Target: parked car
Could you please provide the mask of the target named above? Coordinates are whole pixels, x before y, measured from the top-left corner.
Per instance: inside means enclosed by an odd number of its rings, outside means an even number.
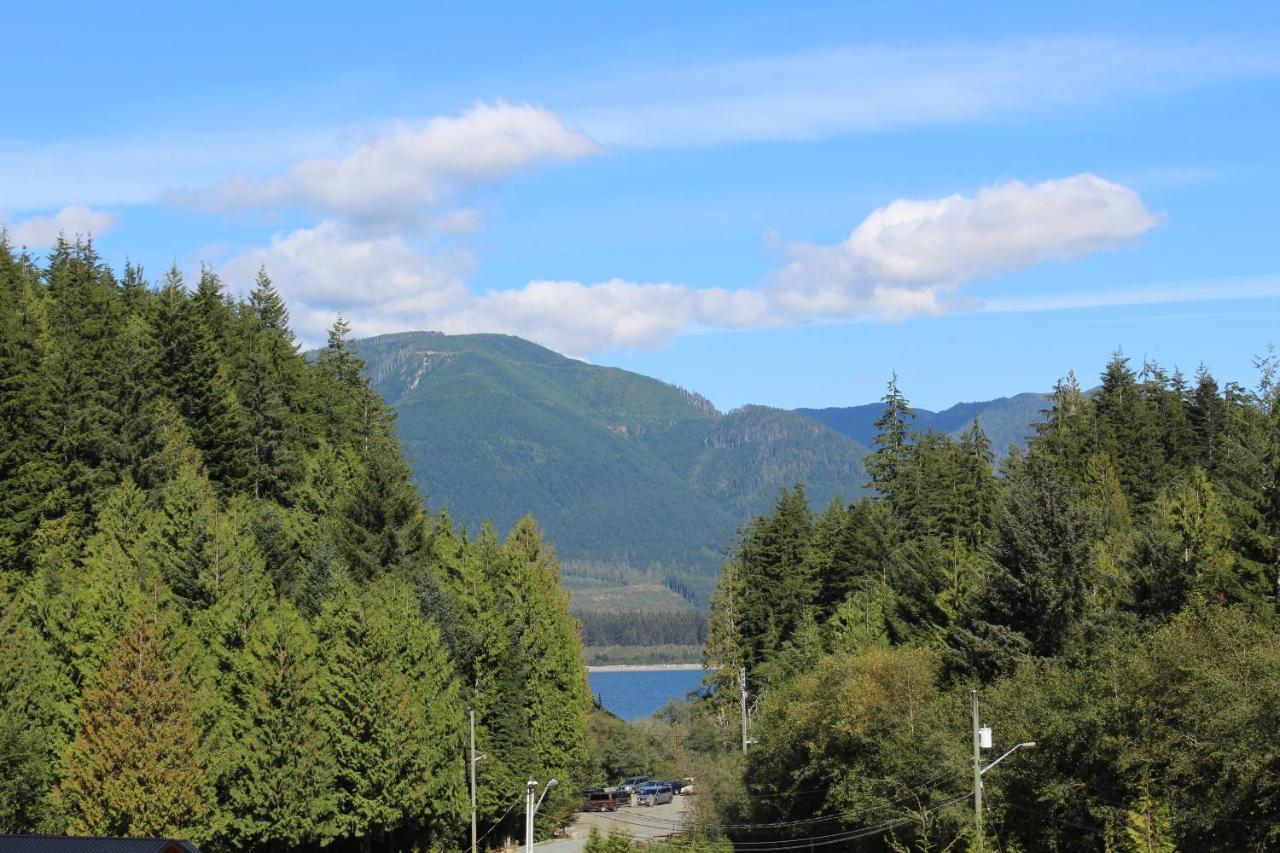
[[[615,790],[615,796],[628,798],[642,786],[652,780],[647,776],[633,776],[625,779],[619,783]]]
[[[614,811],[621,805],[614,794],[601,788],[595,788],[586,790],[584,800],[579,811],[588,812]]]
[[[683,779],[677,779],[673,780],[670,780],[666,782],[671,788],[673,794],[680,794],[686,783]]]
[[[663,782],[658,782],[647,784],[640,788],[638,794],[638,804],[642,806],[647,805],[653,806],[660,804],[673,802],[673,792],[670,784]]]

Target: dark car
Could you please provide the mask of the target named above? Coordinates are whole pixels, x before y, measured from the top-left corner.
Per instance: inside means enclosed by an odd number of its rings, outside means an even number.
[[[583,812],[615,811],[620,804],[613,794],[600,788],[586,790],[585,798],[580,808]]]
[[[682,789],[686,783],[683,779],[673,779],[675,780],[670,780],[665,783],[671,787],[673,794],[680,794]]]
[[[651,781],[651,778],[647,776],[635,776],[624,779],[617,787],[615,793],[629,796],[645,784]]]

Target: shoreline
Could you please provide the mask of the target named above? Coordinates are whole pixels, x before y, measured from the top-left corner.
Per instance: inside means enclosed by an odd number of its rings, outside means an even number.
[[[651,671],[703,671],[703,665],[696,663],[671,663],[667,664],[618,664],[586,665],[587,673],[602,672],[628,672]]]

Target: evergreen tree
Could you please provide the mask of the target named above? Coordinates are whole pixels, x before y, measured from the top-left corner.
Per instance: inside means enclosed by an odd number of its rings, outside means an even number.
[[[334,811],[319,824],[320,839],[438,836],[460,813],[462,806],[461,732],[463,712],[438,633],[417,617],[417,604],[411,590],[392,577],[378,582],[363,602],[349,578],[338,576],[317,624],[323,670],[320,725],[332,754]]]
[[[51,437],[56,479],[46,504],[48,516],[67,515],[72,526],[85,530],[118,475],[118,416],[115,410],[113,351],[119,323],[119,309],[114,278],[88,242],[69,244],[60,238],[51,254],[45,277],[47,298],[45,316],[48,332],[42,375],[45,426],[39,431]]]
[[[377,413],[367,416],[365,433],[355,454],[349,481],[339,499],[337,542],[357,578],[368,579],[389,571],[413,575],[416,562],[424,556],[426,545],[426,523],[421,510],[421,500],[392,430],[392,417],[379,400],[369,400],[368,407]]]
[[[0,516],[0,565],[30,570],[34,562],[27,546],[43,516],[46,497],[55,487],[58,475],[52,451],[55,433],[48,416],[48,386],[45,362],[48,339],[36,273],[27,259],[13,257],[4,232],[0,231],[0,422],[7,426],[0,440]]]
[[[249,443],[239,403],[235,397],[228,374],[211,334],[192,307],[183,289],[181,275],[173,268],[158,296],[152,318],[153,335],[156,341],[161,385],[184,418],[211,478],[227,491],[240,487],[246,475],[245,449]]]
[[[579,626],[569,613],[569,595],[560,586],[560,566],[531,516],[526,516],[516,524],[503,546],[512,567],[512,579],[516,586],[518,612],[527,614],[520,636],[520,652],[528,663],[529,688],[526,697],[533,750],[537,760],[534,770],[545,776],[570,781],[579,779],[588,759],[583,750],[587,714],[591,699],[582,663],[582,644]],[[578,793],[567,784],[564,791],[553,791],[548,806],[550,810],[561,809],[567,814],[576,808]]]
[[[318,719],[317,666],[315,641],[304,619],[285,601],[248,627],[247,641],[240,651],[242,659],[233,671],[236,682],[235,733],[225,760],[223,811],[218,834],[220,845],[232,850],[274,850],[298,846],[315,841],[319,822],[337,809],[331,786],[332,756],[325,746]]]
[[[967,665],[987,677],[1012,667],[1021,655],[1056,656],[1075,633],[1091,587],[1092,547],[1097,523],[1073,486],[1047,461],[1034,454],[1018,470],[1007,487],[992,541],[992,561],[985,587],[973,610],[951,634],[951,643],[967,656]]]
[[[1226,417],[1225,402],[1221,397],[1218,383],[1202,363],[1196,372],[1196,384],[1188,402],[1188,415],[1194,435],[1195,446],[1194,459],[1209,471],[1216,471],[1220,453],[1220,443],[1224,434]]]
[[[325,348],[321,349],[316,358],[316,368],[321,379],[317,393],[324,437],[331,445],[338,446],[351,440],[358,430],[360,405],[369,393],[367,383],[363,375],[365,365],[350,345],[350,326],[340,314],[329,329]]]
[[[879,493],[892,499],[900,470],[906,457],[910,434],[910,424],[914,417],[905,398],[898,389],[896,372],[891,375],[886,394],[882,399],[885,405],[882,415],[876,422],[875,450],[864,459],[864,466],[870,476],[872,485]]]
[[[96,686],[86,691],[77,734],[67,754],[64,775],[55,795],[69,817],[69,830],[76,834],[181,837],[200,840],[208,799],[197,724],[196,696],[183,675],[181,629],[170,612],[146,606],[136,609],[123,636],[108,657]]]
[[[301,365],[288,324],[288,312],[265,270],[260,270],[248,304],[242,312],[244,342],[241,348],[241,358],[237,367],[239,398],[249,439],[248,482],[254,496],[282,501],[287,499],[290,487],[301,479],[303,470],[302,455],[305,437],[301,419]]]
[[[0,833],[18,833],[32,830],[55,831],[57,817],[51,801],[52,786],[57,782],[60,753],[65,745],[73,697],[71,679],[41,630],[36,611],[34,583],[18,585],[17,578],[0,575]]]
[[[1032,447],[1073,477],[1078,478],[1083,475],[1083,460],[1097,448],[1092,423],[1092,409],[1082,392],[1073,371],[1069,373],[1055,384],[1048,409],[1041,411],[1046,420],[1033,426],[1036,434],[1031,443]]]
[[[737,552],[741,649],[751,679],[756,665],[772,657],[802,618],[814,597],[814,586],[807,554],[812,534],[812,517],[803,487],[798,483],[794,489],[783,489],[772,515],[758,520],[748,529]]]

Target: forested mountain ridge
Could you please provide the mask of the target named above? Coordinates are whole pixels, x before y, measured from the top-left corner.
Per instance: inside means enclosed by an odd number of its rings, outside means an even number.
[[[867,477],[862,464],[880,406],[785,410],[751,404],[723,414],[699,394],[645,376],[575,360],[519,338],[494,334],[450,335],[435,332],[409,332],[356,341],[355,346],[367,362],[372,385],[397,411],[399,432],[417,479],[427,488],[438,489],[453,521],[473,529],[482,518],[492,518],[500,530],[531,511],[551,535],[574,583],[595,579],[642,581],[669,575],[694,588],[704,605],[714,573],[739,526],[768,511],[779,488],[803,481],[812,506],[818,510],[837,495],[850,500],[866,492]],[[1013,444],[1021,445],[1048,402],[1048,395],[1030,393],[984,402],[959,404],[941,412],[913,409],[917,427],[958,437],[978,419],[999,457]]]
[[[883,399],[868,467],[875,495],[813,513],[802,487],[782,491],[773,511],[745,528],[724,567],[711,607],[707,654],[719,690],[678,712],[703,748],[702,820],[733,840],[800,846],[819,831],[859,849],[973,849],[971,706],[974,694],[996,741],[985,762],[1017,744],[1035,741],[983,778],[987,847],[1035,851],[1270,850],[1280,841],[1280,734],[1273,723],[1280,700],[1280,387],[1275,354],[1260,357],[1256,382],[1221,384],[1203,367],[1192,379],[1149,363],[1136,370],[1118,353],[1103,370],[1099,388],[1085,395],[1072,375],[1058,383],[1025,451],[1015,449],[997,471],[990,442],[978,427],[953,437],[920,431],[896,382]],[[743,759],[738,750],[738,667],[747,670],[753,748]]]
[[[591,572],[590,563],[642,571],[656,564],[695,588],[704,603],[720,560],[738,525],[768,508],[779,486],[804,479],[819,500],[858,494],[866,480],[859,461],[866,448],[804,416],[756,405],[722,414],[698,394],[637,374],[570,359],[519,338],[489,334],[466,335],[414,332],[357,341],[374,388],[397,410],[399,434],[419,482],[438,490],[452,518],[472,530],[481,518],[492,518],[499,529],[533,510],[572,570]]]
[[[209,851],[461,849],[467,832],[466,708],[476,711],[480,822],[495,840],[518,833],[521,818],[509,809],[530,777],[567,782],[549,798],[552,813],[568,814],[589,761],[585,724],[590,706],[577,623],[570,616],[555,557],[531,518],[518,520],[503,540],[487,525],[463,535],[447,519],[425,509],[396,439],[392,412],[369,386],[341,319],[313,359],[298,354],[284,304],[264,270],[245,300],[232,299],[211,269],[190,290],[174,268],[154,287],[131,265],[116,275],[87,242],[59,242],[44,265],[13,251],[0,230],[0,648],[0,832],[185,837]]]

